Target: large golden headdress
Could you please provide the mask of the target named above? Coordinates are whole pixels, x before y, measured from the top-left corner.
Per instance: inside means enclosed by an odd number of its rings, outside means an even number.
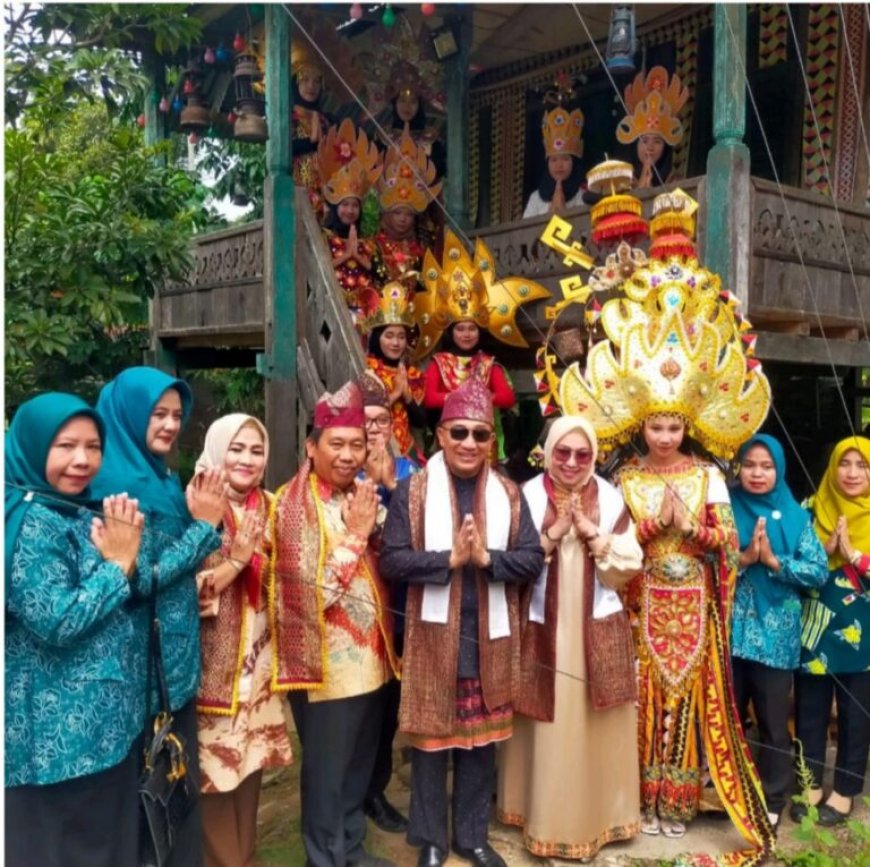
[[[374,142],[370,142],[365,132],[357,128],[349,118],[345,118],[339,126],[330,128],[318,146],[318,159],[320,176],[326,180],[323,189],[324,199],[335,206],[344,199],[351,197],[362,199],[381,174],[382,167],[380,155]]]
[[[493,256],[487,246],[480,238],[476,240],[473,260],[457,236],[447,228],[445,232],[443,262],[439,263],[432,251],[427,249],[424,259],[422,279],[427,291],[416,293],[414,300],[420,333],[417,356],[422,358],[434,349],[445,329],[456,322],[473,321],[479,328],[488,330],[498,340],[509,345],[520,347],[528,346],[515,322],[518,306],[533,301],[552,297],[549,291],[538,283],[524,278],[508,277],[502,280],[496,280]]]
[[[674,74],[670,79],[667,70],[661,66],[656,66],[649,71],[645,78],[642,72],[625,88],[624,101],[629,114],[618,124],[616,135],[621,143],[628,144],[635,141],[645,134],[658,134],[668,144],[673,146],[681,140],[683,135],[683,126],[678,116],[681,109],[688,99],[689,91],[682,83],[678,75]]]
[[[379,199],[382,210],[387,211],[406,206],[419,214],[425,211],[431,201],[437,197],[442,187],[442,181],[436,182],[437,171],[434,165],[429,159],[424,148],[416,144],[407,131],[402,136],[397,147],[392,147],[388,150],[384,160],[384,169],[378,185]]]
[[[553,357],[544,353],[545,369],[538,374],[541,390],[551,392],[565,414],[581,414],[594,425],[603,454],[629,441],[649,416],[659,413],[678,414],[686,420],[688,433],[714,456],[727,459],[762,425],[771,404],[770,385],[753,353],[754,337],[748,333],[751,326],[736,310],[739,302],[731,293],[722,290],[719,277],[700,265],[695,255],[659,253],[647,261],[640,255],[614,288],[619,293],[601,306],[599,321],[607,337],[590,348],[584,372],[576,361],[559,377],[555,374]],[[655,209],[660,216],[675,212],[694,221],[695,202],[680,191]],[[687,238],[688,220],[677,230]]]

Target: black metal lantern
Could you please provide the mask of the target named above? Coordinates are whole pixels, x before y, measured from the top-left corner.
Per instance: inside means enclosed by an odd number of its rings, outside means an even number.
[[[637,49],[634,6],[628,5],[615,5],[612,11],[606,54],[606,65],[609,70],[616,73],[635,73],[634,55]]]
[[[210,111],[206,101],[201,92],[201,71],[197,63],[191,62],[185,70],[183,86],[181,91],[186,103],[179,116],[179,126],[182,131],[190,133],[198,133],[208,128],[211,122]]]

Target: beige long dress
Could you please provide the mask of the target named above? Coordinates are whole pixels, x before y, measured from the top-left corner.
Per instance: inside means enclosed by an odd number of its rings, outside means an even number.
[[[599,712],[592,708],[587,688],[583,623],[584,556],[573,528],[560,544],[554,722],[543,722],[519,715],[515,717],[513,738],[503,746],[499,757],[498,814],[502,822],[522,827],[525,846],[536,856],[572,859],[591,858],[607,843],[631,838],[639,832],[640,786],[637,756],[637,711],[632,702]],[[633,530],[613,537],[608,555],[597,562],[600,583],[618,589],[640,570],[643,557]]]

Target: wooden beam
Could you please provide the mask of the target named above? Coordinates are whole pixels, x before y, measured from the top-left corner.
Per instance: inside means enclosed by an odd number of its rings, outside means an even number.
[[[723,286],[731,290],[745,306],[748,302],[751,229],[751,193],[749,148],[744,144],[746,102],[745,93],[746,5],[717,3],[714,12],[714,52],[713,127],[715,144],[708,154],[704,196],[707,203],[703,258],[706,267],[721,277]]]
[[[811,333],[815,336],[822,336],[831,340],[857,341],[861,335],[858,326],[854,325],[852,326],[827,326],[823,328],[824,333],[822,333],[822,329],[817,327],[812,328]]]
[[[266,153],[267,173],[264,192],[264,259],[265,375],[266,424],[272,446],[267,471],[267,485],[273,489],[290,478],[297,466],[297,323],[294,272],[295,268],[296,218],[294,207],[294,184],[291,172],[291,145],[290,30],[290,18],[282,4],[268,4],[266,8],[266,95],[269,136]]]
[[[810,328],[809,323],[801,321],[766,321],[768,322],[754,323],[753,331],[758,333],[769,332],[782,334],[799,335],[805,336],[810,334]]]
[[[447,107],[448,113],[447,136],[447,157],[446,204],[447,210],[460,229],[467,229],[470,224],[469,191],[469,178],[468,129],[470,108],[469,95],[469,59],[472,36],[471,11],[468,6],[460,6],[457,13],[446,18],[447,25],[451,26],[459,49],[456,55],[446,61],[447,75]]]
[[[852,367],[870,367],[870,341],[864,340],[857,341],[827,340],[817,337],[767,333],[758,333],[756,355],[764,361],[781,361],[800,364],[810,364],[822,366],[830,370],[830,364]]]

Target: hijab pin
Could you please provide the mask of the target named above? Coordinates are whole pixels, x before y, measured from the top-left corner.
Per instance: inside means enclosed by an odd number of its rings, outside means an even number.
[[[25,502],[29,502],[33,500],[34,496],[34,492],[32,491],[28,491],[25,496],[24,499]]]
[[[771,518],[774,520],[780,520],[782,517],[782,513],[778,510],[773,510],[771,513]]]

